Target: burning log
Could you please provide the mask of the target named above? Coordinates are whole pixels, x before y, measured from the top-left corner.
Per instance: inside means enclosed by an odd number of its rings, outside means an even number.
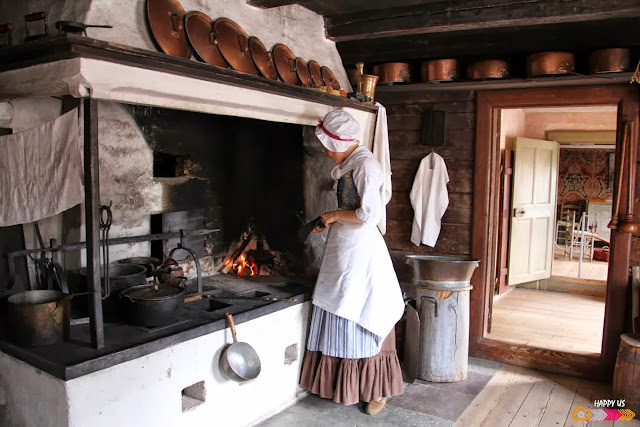
[[[247,237],[243,239],[241,243],[236,249],[233,253],[231,257],[227,258],[224,262],[221,272],[223,274],[228,274],[233,267],[239,257],[243,255],[247,248],[247,247],[254,237],[254,233],[250,233]]]
[[[218,269],[221,274],[229,274],[234,273],[241,276],[272,275],[276,266],[280,266],[280,253],[272,251],[264,238],[253,233],[244,233],[239,240],[239,244],[232,243],[223,262]]]

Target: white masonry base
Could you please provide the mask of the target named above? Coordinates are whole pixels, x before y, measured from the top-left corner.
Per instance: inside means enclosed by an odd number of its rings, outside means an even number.
[[[176,426],[248,426],[258,423],[296,402],[305,393],[298,386],[300,371],[305,348],[311,303],[307,302],[237,325],[238,339],[253,346],[261,359],[262,371],[257,379],[243,383],[233,382],[220,372],[218,365],[221,352],[232,340],[230,332],[226,329],[190,340],[148,355],[68,381],[60,380],[6,354],[0,352],[0,426],[71,426],[75,427]],[[182,389],[203,381],[205,389],[205,401],[183,413]],[[297,343],[297,359],[289,364],[285,363],[285,348]]]

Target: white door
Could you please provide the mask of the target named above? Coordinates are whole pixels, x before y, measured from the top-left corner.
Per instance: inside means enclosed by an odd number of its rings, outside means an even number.
[[[559,147],[557,142],[516,137],[515,146],[515,159],[513,169],[514,176],[513,181],[508,274],[508,285],[512,285],[549,278],[551,274],[551,266],[553,255],[554,227],[556,212],[556,203]]]

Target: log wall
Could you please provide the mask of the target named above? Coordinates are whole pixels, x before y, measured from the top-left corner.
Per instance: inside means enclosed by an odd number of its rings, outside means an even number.
[[[417,95],[413,98],[390,94],[378,95],[378,100],[387,108],[389,131],[393,196],[387,208],[387,232],[385,236],[386,243],[392,252],[428,254],[446,254],[465,255],[470,254],[471,244],[473,161],[473,156],[475,129],[475,91],[467,92],[435,92]],[[409,195],[420,162],[432,149],[443,157],[446,163],[450,180],[448,187],[450,203],[442,221],[441,233],[434,249],[424,245],[418,247],[409,241],[414,214]],[[447,111],[445,146],[435,147],[419,145],[421,113],[431,109]]]

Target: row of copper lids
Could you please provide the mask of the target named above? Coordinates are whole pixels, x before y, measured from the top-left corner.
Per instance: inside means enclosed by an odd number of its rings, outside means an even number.
[[[278,76],[286,83],[308,87],[316,87],[329,86],[336,90],[340,90],[340,85],[334,73],[327,66],[321,66],[316,60],[307,61],[295,55],[290,48],[281,43],[276,44],[270,53],[259,38],[247,34],[242,27],[230,19],[222,17],[214,20],[202,12],[194,11],[187,13],[177,0],[147,0],[147,14],[152,33],[160,48],[167,54],[187,59],[191,57],[192,49],[205,63],[222,68],[230,68],[246,74],[257,75],[261,74],[268,79],[277,80]]]

